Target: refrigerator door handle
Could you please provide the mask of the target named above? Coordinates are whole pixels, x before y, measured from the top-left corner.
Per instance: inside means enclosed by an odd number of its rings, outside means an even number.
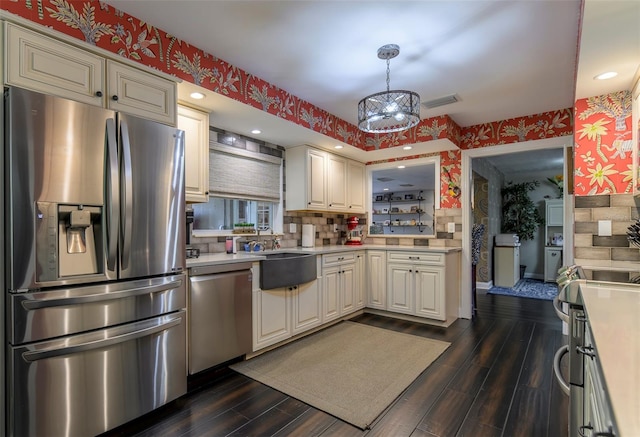
[[[106,207],[108,209],[107,218],[107,270],[114,272],[117,270],[117,266],[118,224],[117,218],[120,216],[119,181],[118,164],[117,141],[115,119],[111,118],[106,120],[107,161],[108,168],[106,174],[109,179],[107,192]]]
[[[121,122],[120,126],[122,145],[122,152],[121,156],[122,162],[122,184],[121,189],[122,207],[121,211],[122,241],[122,267],[125,271],[128,268],[131,251],[132,225],[133,218],[132,215],[132,199],[133,195],[132,178],[132,174],[131,151],[128,126],[124,118]]]
[[[61,306],[66,306],[75,305],[121,299],[146,294],[156,293],[178,288],[182,286],[182,280],[178,280],[156,285],[144,286],[111,293],[100,293],[77,296],[47,299],[33,300],[25,300],[20,303],[26,310],[33,310]]]
[[[159,325],[139,329],[138,326],[147,324],[144,322],[139,322],[132,326],[132,330],[122,334],[96,341],[89,341],[82,343],[65,347],[24,352],[22,356],[25,361],[32,362],[44,359],[74,354],[107,347],[114,344],[122,343],[169,329],[182,323],[182,316],[177,316]],[[109,335],[109,330],[107,329],[104,335]]]

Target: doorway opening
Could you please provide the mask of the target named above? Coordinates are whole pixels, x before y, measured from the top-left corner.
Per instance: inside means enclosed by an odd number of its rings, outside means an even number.
[[[493,266],[491,266],[493,240],[496,234],[500,233],[501,187],[510,180],[519,181],[529,178],[537,179],[545,190],[541,190],[539,202],[546,196],[556,197],[555,188],[547,181],[547,177],[553,177],[560,173],[566,181],[567,140],[560,138],[548,139],[462,151],[462,193],[469,193],[468,200],[462,200],[463,233],[461,317],[470,318],[472,314],[471,301],[471,274],[472,270],[471,255],[471,230],[477,214],[479,220],[484,220],[486,227],[484,242],[486,251],[484,255],[487,265],[481,277],[476,273],[477,287],[486,289],[491,285]],[[544,245],[542,239],[532,243],[531,253],[526,253],[524,257],[532,260],[536,270],[530,270],[531,277],[538,277],[540,265],[544,265]],[[573,257],[572,238],[565,238],[566,249],[563,258],[570,261]],[[474,184],[474,173],[478,176],[475,182],[485,186],[487,193],[485,198],[481,188]],[[572,208],[572,202],[567,201],[568,195],[563,198],[565,209]],[[556,162],[551,164],[551,158],[543,159],[546,155],[555,156]],[[476,193],[481,196],[477,203],[475,197]],[[528,174],[523,173],[523,168],[529,169]],[[536,244],[540,244],[540,250],[535,250]],[[540,228],[539,233],[544,236],[544,230]],[[516,170],[516,165],[522,166]],[[484,207],[486,213],[481,212]]]

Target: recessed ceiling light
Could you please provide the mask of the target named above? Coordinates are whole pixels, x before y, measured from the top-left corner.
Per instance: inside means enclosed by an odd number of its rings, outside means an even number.
[[[617,76],[618,74],[617,72],[611,71],[610,72],[606,72],[598,75],[594,77],[594,79],[599,80],[603,80],[610,79]]]
[[[199,92],[194,92],[190,94],[190,97],[197,100],[204,99],[205,97],[205,95]]]
[[[341,149],[344,147],[341,145],[337,145],[333,147],[336,149]]]
[[[383,191],[387,191],[390,189],[388,188],[383,188]]]
[[[400,165],[396,168],[400,169],[404,169],[406,167],[404,165]]]
[[[403,150],[411,150],[412,148],[412,146],[405,146],[404,145]]]
[[[254,129],[250,132],[253,134],[260,134],[261,132],[262,131],[258,129]]]

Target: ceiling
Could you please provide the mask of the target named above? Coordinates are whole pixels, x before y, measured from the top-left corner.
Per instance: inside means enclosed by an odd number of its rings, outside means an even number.
[[[390,88],[417,91],[423,102],[455,93],[461,101],[434,109],[421,108],[421,118],[447,114],[462,127],[571,107],[575,99],[632,88],[640,63],[640,2],[633,0],[585,0],[582,30],[580,30],[581,1],[431,0],[415,1],[321,0],[259,0],[227,1],[107,0],[106,2],[256,76],[353,124],[357,124],[357,102],[365,96],[386,89],[386,62],[377,58],[377,48],[392,42],[400,46],[400,55],[390,61]],[[339,141],[209,91],[206,98],[196,104],[211,111],[212,125],[286,147],[306,143],[329,149],[334,147]],[[452,144],[445,140],[418,144],[409,152],[397,148],[368,152],[346,145],[340,153],[364,161],[450,149]],[[616,68],[620,75],[608,81],[594,81],[594,75]],[[186,101],[193,85],[183,82],[179,88],[179,97]],[[254,127],[263,130],[259,136],[249,133]]]

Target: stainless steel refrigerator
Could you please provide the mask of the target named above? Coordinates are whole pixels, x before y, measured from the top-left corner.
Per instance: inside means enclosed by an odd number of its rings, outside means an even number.
[[[88,436],[104,432],[154,409],[186,393],[187,378],[185,342],[186,283],[185,279],[184,132],[169,126],[96,107],[13,87],[4,89],[5,141],[5,220],[7,376],[8,435],[21,436]]]

